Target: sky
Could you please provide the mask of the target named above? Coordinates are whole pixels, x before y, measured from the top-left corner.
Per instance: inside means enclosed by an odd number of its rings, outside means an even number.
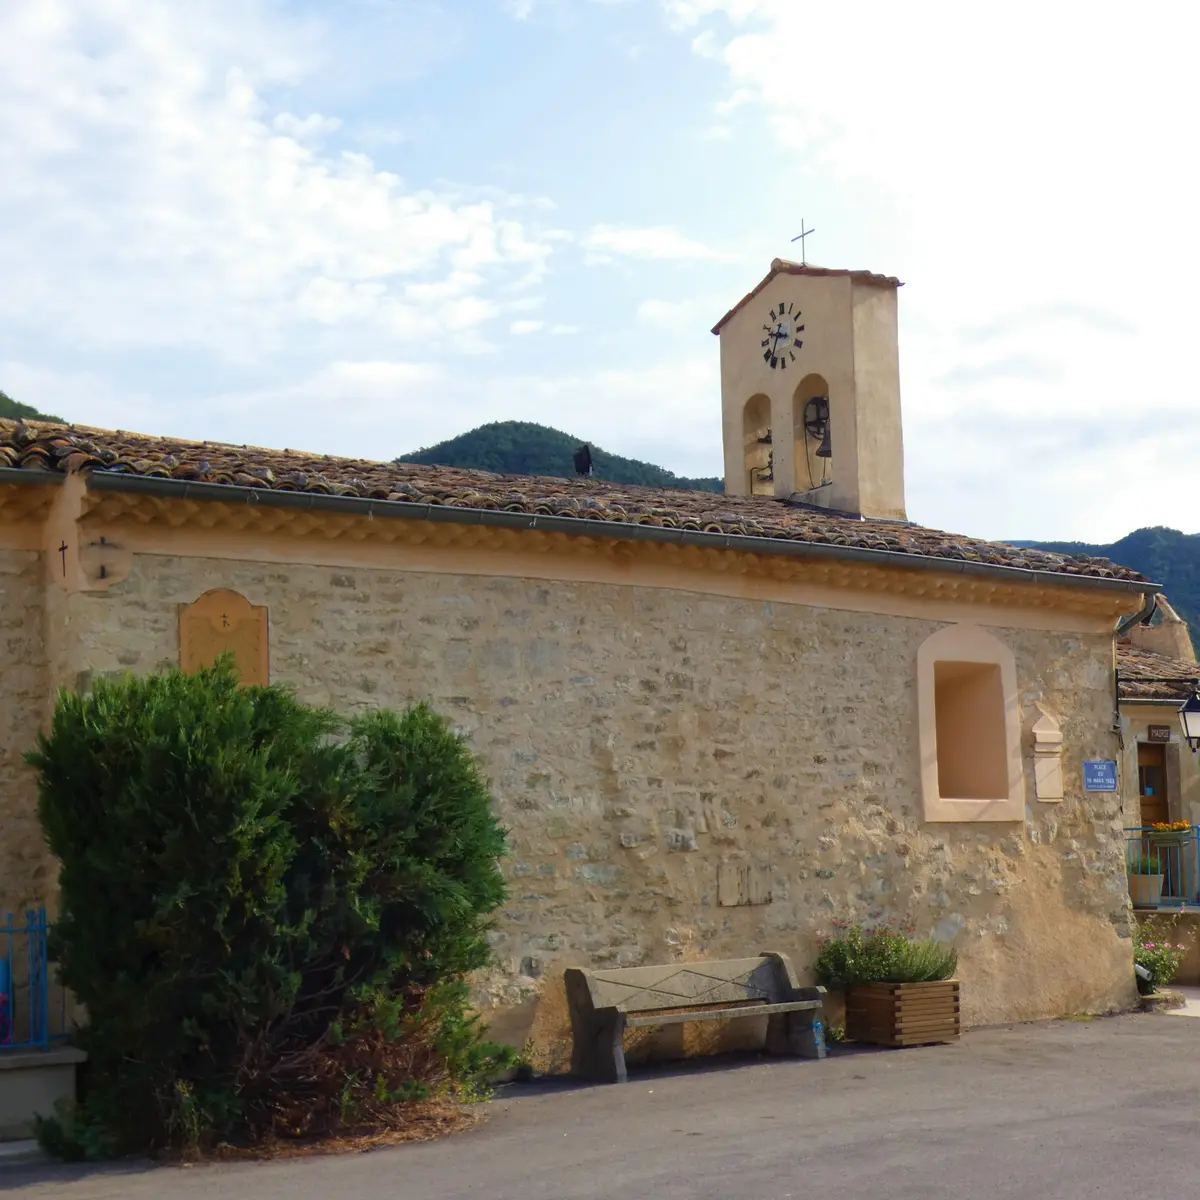
[[[721,474],[718,318],[760,279],[807,221],[809,262],[898,275],[908,517],[923,524],[991,538],[1112,540],[1144,524],[1200,530],[1195,464],[1200,462],[1200,238],[1194,57],[1200,18],[1182,3],[1119,7],[1059,0],[986,6],[944,2],[809,4],[798,0],[0,0],[0,390],[82,424],[386,460],[498,419],[541,421],[610,450],[694,476]]]

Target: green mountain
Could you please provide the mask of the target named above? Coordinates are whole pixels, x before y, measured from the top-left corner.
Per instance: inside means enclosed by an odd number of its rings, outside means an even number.
[[[396,461],[484,470],[505,474],[571,477],[576,474],[572,456],[585,440],[536,423],[507,421],[484,425],[457,437],[399,457]],[[611,482],[718,492],[724,491],[721,478],[685,478],[652,464],[616,455],[591,445],[593,477]]]
[[[1137,530],[1112,544],[1098,545],[1075,542],[1016,542],[1011,544],[1063,553],[1096,555],[1136,570],[1163,586],[1172,605],[1189,626],[1194,640],[1200,645],[1200,534],[1186,535],[1179,531],[1165,527],[1152,527]]]
[[[31,406],[16,401],[0,390],[0,418],[61,421],[59,417],[41,413]]]

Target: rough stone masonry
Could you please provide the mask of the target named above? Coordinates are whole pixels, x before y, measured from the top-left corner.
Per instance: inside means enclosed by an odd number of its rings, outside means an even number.
[[[230,588],[269,610],[271,679],[294,684],[303,698],[348,712],[428,698],[466,733],[488,771],[512,851],[505,865],[511,893],[493,935],[497,966],[477,982],[478,999],[503,1037],[550,1046],[562,1032],[561,972],[567,965],[628,965],[783,950],[808,974],[820,939],[841,919],[893,918],[952,941],[959,948],[966,1023],[978,1024],[1110,1009],[1133,1000],[1119,797],[1082,793],[1081,760],[1116,755],[1111,744],[1111,635],[991,628],[1016,653],[1025,731],[1040,704],[1054,710],[1064,735],[1067,800],[1054,806],[1030,800],[1025,824],[928,825],[920,819],[914,656],[937,622],[634,586],[295,565],[277,566],[210,558],[137,554],[129,577],[106,592],[62,595],[54,627],[69,630],[71,650],[47,657],[41,638],[44,587],[37,553],[3,552],[0,565],[6,655],[0,665],[0,891],[6,908],[53,897],[53,875],[32,816],[33,784],[19,757],[47,711],[50,681],[82,686],[99,673],[154,670],[179,663],[178,610],[212,587]],[[1031,799],[1033,754],[1023,745]]]

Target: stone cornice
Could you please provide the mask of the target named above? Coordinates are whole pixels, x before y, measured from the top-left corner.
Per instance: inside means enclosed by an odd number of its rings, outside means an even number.
[[[1078,587],[1078,581],[1031,573],[1027,580],[941,570],[840,560],[834,557],[796,557],[680,543],[625,540],[606,530],[604,536],[416,519],[392,520],[315,508],[272,507],[88,489],[82,497],[81,522],[92,535],[103,530],[136,551],[210,557],[269,558],[273,561],[354,562],[386,569],[453,571],[466,574],[526,575],[549,579],[607,580],[728,595],[768,595],[782,601],[986,623],[1109,629],[1136,601],[1126,587]]]

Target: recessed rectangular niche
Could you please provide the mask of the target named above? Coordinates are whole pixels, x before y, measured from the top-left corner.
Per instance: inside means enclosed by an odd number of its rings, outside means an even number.
[[[718,904],[724,907],[764,905],[772,902],[772,870],[770,866],[735,861],[718,864]]]
[[[233,591],[220,589],[206,592],[192,604],[179,607],[180,667],[189,674],[212,665],[222,654],[232,654],[244,685],[265,686],[269,680],[267,607],[253,605],[244,597]]]
[[[940,661],[934,664],[934,682],[939,793],[942,799],[985,800],[1007,800],[1009,791],[1004,698],[999,663]]]
[[[922,641],[917,653],[918,736],[924,820],[932,822],[986,821],[1022,821],[1025,816],[1025,785],[1016,661],[1011,648],[994,634],[969,624],[945,626]]]

